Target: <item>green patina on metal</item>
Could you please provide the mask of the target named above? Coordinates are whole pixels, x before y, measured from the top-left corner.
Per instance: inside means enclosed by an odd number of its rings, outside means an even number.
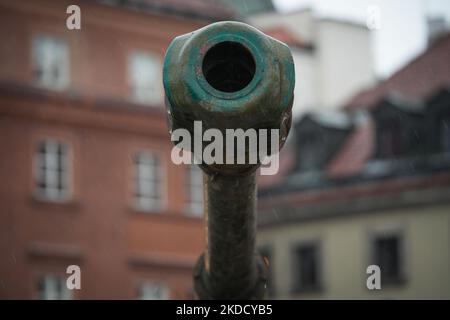
[[[243,23],[235,22],[219,22],[174,39],[167,49],[163,70],[163,78],[170,132],[176,129],[186,129],[194,136],[194,121],[202,121],[204,131],[211,128],[218,129],[225,135],[226,129],[280,129],[280,148],[285,141],[290,129],[295,76],[293,59],[288,46]],[[207,237],[208,245],[204,255],[199,260],[194,273],[194,283],[197,295],[203,299],[261,298],[264,292],[266,277],[265,266],[255,251],[256,213],[256,170],[260,164],[200,164],[205,174],[205,213],[207,217]]]
[[[267,118],[265,114],[272,114],[273,122],[273,127],[280,127],[275,123],[282,118],[282,113],[288,111],[291,106],[292,92],[295,82],[293,61],[288,47],[280,42],[265,35],[256,29],[245,24],[236,22],[219,22],[185,35],[175,38],[169,47],[166,54],[163,73],[164,85],[170,110],[172,115],[186,113],[198,116],[197,120],[207,120],[214,127],[221,129],[222,115],[218,118],[214,115],[225,112],[227,116],[237,118],[234,122],[236,128],[248,128],[253,127],[260,122],[258,118]],[[222,92],[213,88],[205,79],[201,71],[202,61],[208,50],[216,44],[227,41],[238,42],[248,49],[255,60],[256,70],[251,83],[243,89],[236,92]],[[173,122],[173,129],[184,127],[184,114]],[[207,112],[197,113],[198,105],[202,106]],[[178,106],[176,110],[171,106]],[[190,108],[194,112],[187,112]],[[187,120],[192,121],[190,115]]]

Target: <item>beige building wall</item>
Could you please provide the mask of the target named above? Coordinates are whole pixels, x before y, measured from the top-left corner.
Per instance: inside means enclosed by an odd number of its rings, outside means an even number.
[[[269,247],[271,251],[271,267],[276,298],[289,299],[411,299],[450,299],[450,205],[410,208],[367,213],[331,218],[321,218],[300,223],[261,228],[258,232],[259,247]],[[381,290],[368,290],[366,286],[367,275],[366,268],[370,264],[371,240],[374,234],[400,232],[403,236],[403,245],[405,282],[389,286],[382,286]],[[320,245],[321,272],[322,286],[321,290],[313,294],[292,295],[294,268],[294,248],[305,241],[317,241]]]

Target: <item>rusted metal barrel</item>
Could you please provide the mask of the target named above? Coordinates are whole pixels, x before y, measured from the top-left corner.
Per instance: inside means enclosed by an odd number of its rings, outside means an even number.
[[[226,137],[227,129],[279,130],[279,146],[283,145],[290,129],[294,82],[294,66],[289,47],[242,22],[219,22],[174,39],[167,50],[164,65],[163,76],[170,133],[182,128],[200,141],[207,129],[215,129]],[[250,162],[250,152],[246,150],[244,163],[203,162],[199,164],[204,173],[205,203],[205,216],[207,248],[199,260],[194,271],[194,287],[199,299],[260,299],[265,295],[266,275],[266,266],[255,250],[256,220],[256,175],[261,159],[256,163]],[[201,137],[195,129],[194,121],[202,122]],[[261,149],[259,139],[254,153]],[[200,153],[205,149],[205,142],[201,143]],[[223,151],[226,155],[231,151],[224,146]],[[235,160],[238,152],[234,148],[233,155]],[[191,143],[190,150],[197,150]]]

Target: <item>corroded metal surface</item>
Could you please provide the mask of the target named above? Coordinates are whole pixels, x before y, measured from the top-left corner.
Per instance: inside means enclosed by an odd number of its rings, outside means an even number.
[[[163,77],[170,130],[187,129],[194,137],[194,121],[202,121],[202,130],[219,129],[224,136],[227,129],[280,129],[280,147],[284,142],[290,130],[294,83],[294,66],[289,47],[246,24],[235,22],[219,22],[174,39],[167,50],[164,65]],[[260,164],[207,164],[202,163],[201,167],[205,174],[205,219],[207,226],[207,248],[204,255],[200,258],[194,273],[194,283],[197,295],[204,299],[243,299],[262,298],[265,284],[265,267],[255,251],[256,215],[256,170]]]

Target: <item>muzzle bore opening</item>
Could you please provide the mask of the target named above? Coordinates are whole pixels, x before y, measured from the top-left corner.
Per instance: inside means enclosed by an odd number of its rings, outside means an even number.
[[[203,60],[202,67],[203,74],[207,82],[215,89],[223,92],[232,93],[243,89],[250,83],[254,76],[256,67],[254,58],[250,51],[240,43],[231,41],[225,41],[215,45],[208,50]]]

